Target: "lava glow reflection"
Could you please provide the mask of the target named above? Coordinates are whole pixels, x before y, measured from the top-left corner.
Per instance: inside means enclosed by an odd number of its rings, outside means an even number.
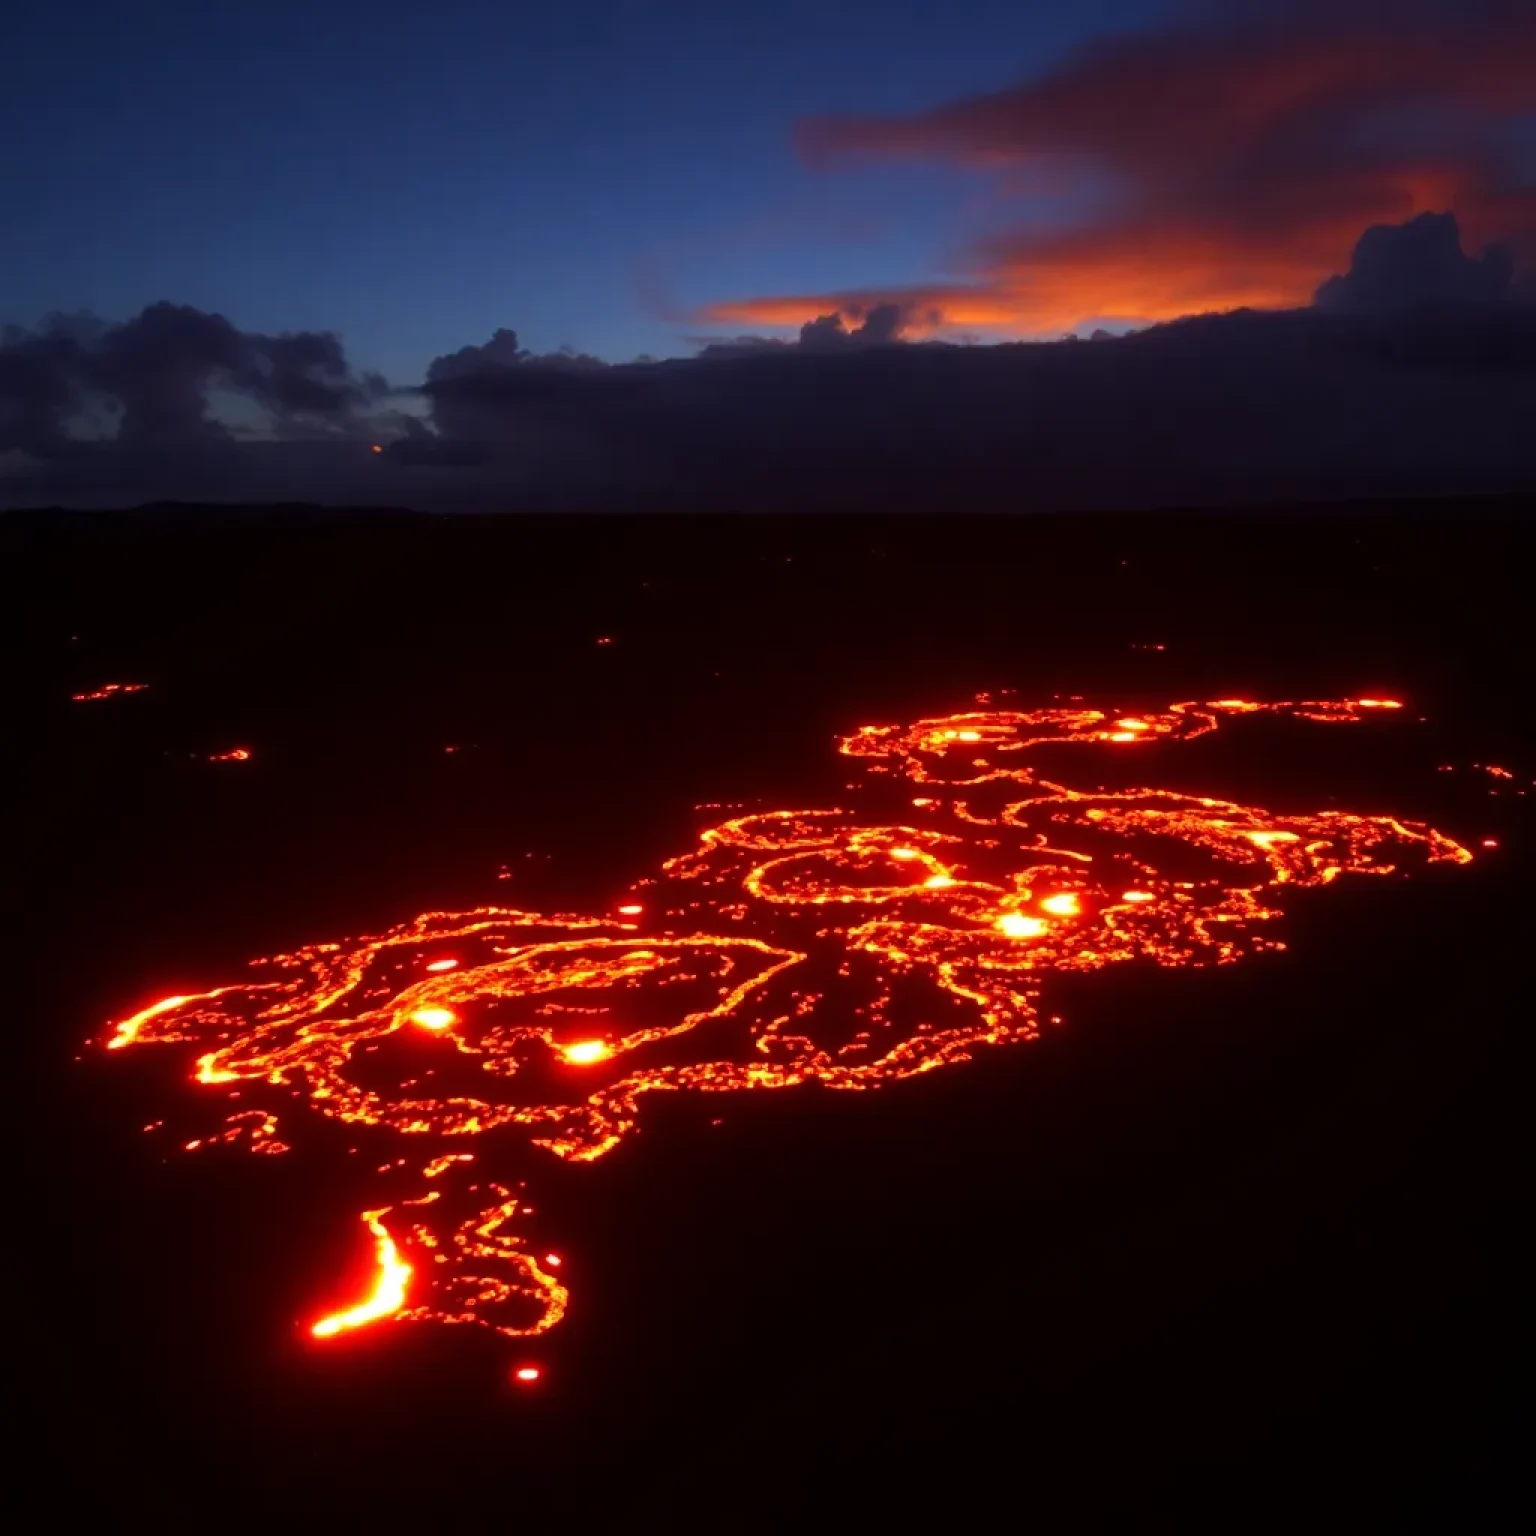
[[[1231,699],[1127,716],[1086,707],[971,712],[905,726],[859,728],[839,748],[863,774],[852,807],[759,811],[714,825],[613,908],[623,919],[494,908],[428,913],[375,937],[323,943],[255,962],[246,980],[144,1006],[112,1027],[107,1047],[180,1046],[184,1076],[222,1109],[222,1125],[183,1144],[280,1153],[327,1120],[370,1140],[381,1193],[360,1217],[373,1240],[375,1279],[366,1299],[311,1325],[319,1339],[389,1318],[477,1324],[522,1337],[554,1327],[569,1301],[524,1190],[541,1157],[578,1164],[604,1156],[636,1129],[648,1096],[796,1088],[873,1089],[1037,1036],[1053,977],[1139,959],[1170,967],[1218,964],[1285,947],[1274,935],[1286,894],[1350,875],[1394,876],[1420,864],[1468,862],[1470,852],[1433,828],[1382,814],[1282,813],[1165,788],[1086,789],[1040,775],[1036,760],[1082,765],[1090,784],[1110,757],[1205,736],[1230,716],[1271,715],[1336,726],[1400,707],[1392,700],[1273,704]]]

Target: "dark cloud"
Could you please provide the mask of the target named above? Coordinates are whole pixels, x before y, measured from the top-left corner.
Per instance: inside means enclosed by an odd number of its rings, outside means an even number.
[[[127,445],[173,448],[228,436],[227,431],[207,418],[207,391],[216,376],[233,376],[241,365],[241,334],[223,316],[162,302],[145,308],[138,317],[107,332],[96,347],[85,354],[87,376],[94,387],[118,401],[123,409],[119,437]]]
[[[1320,285],[1314,302],[1320,314],[1352,322],[1341,331],[1340,345],[1396,364],[1453,368],[1531,369],[1536,366],[1536,287],[1515,282],[1513,260],[1508,247],[1492,246],[1476,259],[1462,252],[1456,221],[1452,215],[1423,214],[1401,226],[1377,226],[1367,230],[1356,245],[1350,271]]]
[[[81,409],[83,351],[78,341],[60,321],[52,319],[35,333],[9,324],[0,329],[0,448],[46,458],[56,451],[67,435],[65,426]]]
[[[366,411],[391,392],[380,374],[354,375],[338,337],[330,333],[302,332],[271,335],[241,331],[223,316],[161,301],[122,324],[111,324],[91,316],[51,317],[35,330],[7,325],[0,334],[0,449],[17,449],[44,459],[60,455],[85,422],[115,425],[112,435],[121,450],[170,451],[213,447],[233,440],[230,430],[210,415],[210,392],[218,390],[242,396],[264,420],[272,437],[363,436],[372,428]]]
[[[277,418],[279,429],[296,431],[306,424],[337,430],[345,428],[353,414],[390,391],[386,380],[376,373],[355,377],[349,368],[340,339],[333,333],[306,332],[244,338],[241,366],[234,379],[238,387]]]
[[[814,351],[836,350],[851,347],[888,345],[899,339],[904,321],[902,305],[887,302],[869,308],[864,314],[862,323],[849,330],[841,312],[825,314],[801,326],[799,345],[803,350]]]
[[[582,382],[606,373],[608,366],[599,359],[566,348],[552,354],[536,355],[521,349],[515,332],[501,327],[483,346],[466,346],[453,353],[434,359],[428,367],[424,391],[430,402],[433,424],[444,437],[497,440],[511,446],[509,434],[520,441],[531,427],[547,431],[552,421],[587,398]]]
[[[1367,230],[1356,244],[1349,273],[1329,278],[1318,290],[1314,301],[1320,309],[1361,314],[1390,314],[1427,305],[1479,306],[1498,303],[1510,298],[1514,269],[1512,254],[1506,246],[1491,246],[1479,259],[1463,254],[1457,222],[1453,215],[1426,213],[1400,226],[1378,225]]]
[[[427,370],[428,385],[438,384],[462,376],[482,374],[492,369],[513,367],[526,360],[527,354],[521,350],[516,332],[499,327],[488,342],[480,346],[466,345],[454,353],[434,359]]]
[[[805,351],[822,352],[891,344],[899,340],[912,321],[913,305],[887,302],[874,306],[852,303],[846,308],[824,313],[801,325],[797,342],[748,334],[726,340],[693,337],[701,358],[716,359],[756,355],[798,348]],[[849,319],[859,322],[850,328]]]

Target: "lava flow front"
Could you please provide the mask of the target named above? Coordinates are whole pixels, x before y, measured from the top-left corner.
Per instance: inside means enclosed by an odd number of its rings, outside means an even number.
[[[863,727],[839,743],[863,774],[857,808],[770,810],[722,822],[625,894],[609,917],[489,908],[427,914],[375,937],[323,943],[255,962],[247,980],[150,1004],[117,1024],[106,1046],[180,1045],[187,1072],[208,1094],[239,1101],[218,1130],[186,1144],[283,1152],[307,1126],[340,1122],[384,1152],[377,1197],[361,1215],[377,1266],[371,1290],[310,1325],[322,1339],[389,1318],[475,1323],[524,1337],[553,1327],[569,1299],[532,1227],[524,1177],[542,1155],[579,1163],[606,1155],[636,1127],[648,1095],[785,1089],[812,1082],[845,1091],[875,1088],[1035,1036],[1052,977],[1137,959],[1174,967],[1221,963],[1285,946],[1273,934],[1287,892],[1434,862],[1466,863],[1472,854],[1433,828],[1381,814],[1283,813],[1163,788],[1081,789],[1040,775],[1040,756],[1102,770],[1112,755],[1190,741],[1216,730],[1225,718],[1263,713],[1325,724],[1353,723],[1400,708],[1388,699],[1274,704],[1230,699],[1125,715],[1086,707],[975,711],[900,727]]]

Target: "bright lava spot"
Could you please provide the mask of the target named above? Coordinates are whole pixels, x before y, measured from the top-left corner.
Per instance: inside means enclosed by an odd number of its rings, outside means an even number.
[[[530,1384],[539,1380],[541,1376],[541,1369],[535,1366],[523,1366],[516,1369],[513,1375],[519,1383]]]
[[[1388,699],[1363,698],[1355,701],[1361,708],[1378,709],[1398,709],[1403,707],[1400,701]]]
[[[314,1324],[311,1331],[315,1337],[330,1337],[344,1330],[355,1328],[398,1312],[404,1304],[407,1283],[412,1273],[411,1267],[400,1260],[395,1242],[380,1221],[381,1212],[367,1212],[364,1218],[375,1238],[376,1260],[379,1272],[373,1293],[365,1301],[350,1309],[327,1317]]]
[[[175,1133],[190,1153],[237,1147],[257,1154],[312,1153],[318,1188],[352,1188],[326,1175],[326,1157],[375,1182],[361,1218],[374,1238],[376,1277],[366,1299],[313,1325],[317,1338],[382,1320],[472,1324],[524,1339],[558,1326],[570,1303],[552,1233],[535,1228],[537,1170],[552,1157],[574,1167],[602,1157],[639,1132],[656,1100],[800,1088],[878,1090],[1033,1040],[1063,1018],[1063,979],[1124,965],[1207,966],[1283,950],[1289,896],[1354,877],[1403,879],[1422,866],[1468,863],[1472,851],[1427,824],[1382,813],[1296,809],[1293,783],[1285,814],[1165,783],[1108,790],[1091,776],[1112,733],[1179,746],[1263,713],[1298,731],[1356,725],[1391,701],[1185,702],[1122,719],[1075,696],[1038,709],[978,707],[943,718],[858,728],[840,739],[839,800],[800,808],[706,807],[722,818],[640,880],[616,871],[606,889],[645,892],[646,934],[640,934],[637,901],[595,915],[490,906],[425,913],[378,934],[321,942],[256,961],[231,985],[161,998],[108,1030],[108,1049],[156,1045],[171,1053],[166,1078],[223,1119]],[[923,805],[923,830],[893,823],[890,806]],[[461,1019],[474,1023],[428,1043],[401,1026],[447,1030]],[[987,755],[952,750],[957,741],[986,741]],[[911,879],[893,879],[892,858],[911,866]],[[532,1364],[511,1371],[520,1382],[539,1378]],[[605,1072],[562,1071],[606,1061]]]
[[[1261,848],[1266,849],[1278,844],[1299,842],[1298,834],[1283,830],[1268,830],[1266,831],[1252,831],[1247,833],[1248,840]]]
[[[1481,846],[1490,849],[1499,847],[1497,839],[1488,837],[1481,840]]]
[[[225,762],[241,762],[250,760],[252,753],[248,748],[235,748],[228,751],[209,755],[207,760],[214,763]]]
[[[1036,937],[1044,933],[1047,927],[1046,923],[1041,919],[1017,912],[1007,912],[997,919],[996,927],[1006,935],[1013,938]]]

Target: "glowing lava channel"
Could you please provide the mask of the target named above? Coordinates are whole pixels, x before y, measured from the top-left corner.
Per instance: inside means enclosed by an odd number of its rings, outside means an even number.
[[[311,1331],[315,1337],[325,1338],[395,1314],[403,1307],[412,1268],[401,1260],[394,1240],[379,1220],[385,1212],[365,1212],[364,1219],[375,1239],[378,1276],[373,1293],[357,1306],[322,1319],[314,1324]]]
[[[888,806],[894,788],[920,826],[828,808],[760,812],[720,822],[598,917],[492,908],[427,913],[383,934],[257,960],[248,979],[145,1006],[115,1025],[106,1046],[180,1045],[185,1077],[227,1109],[220,1127],[184,1141],[186,1148],[284,1152],[307,1126],[326,1121],[368,1132],[388,1149],[376,1175],[387,1194],[361,1216],[373,1240],[376,1280],[368,1298],[312,1325],[321,1340],[387,1319],[475,1324],[524,1338],[557,1325],[570,1299],[517,1171],[550,1154],[576,1164],[606,1155],[638,1127],[648,1094],[751,1092],[815,1083],[841,1090],[871,1090],[1039,1035],[1043,992],[1057,976],[1140,959],[1168,967],[1220,964],[1279,949],[1280,897],[1351,875],[1393,876],[1411,863],[1467,863],[1468,849],[1424,824],[1337,811],[1287,814],[1164,788],[1082,789],[1040,777],[1031,761],[1044,748],[1132,754],[1205,736],[1230,718],[1264,713],[1331,726],[1397,712],[1396,700],[1372,699],[1266,704],[1236,699],[1131,713],[1073,705],[1028,711],[980,709],[903,726],[863,726],[838,744]]]

